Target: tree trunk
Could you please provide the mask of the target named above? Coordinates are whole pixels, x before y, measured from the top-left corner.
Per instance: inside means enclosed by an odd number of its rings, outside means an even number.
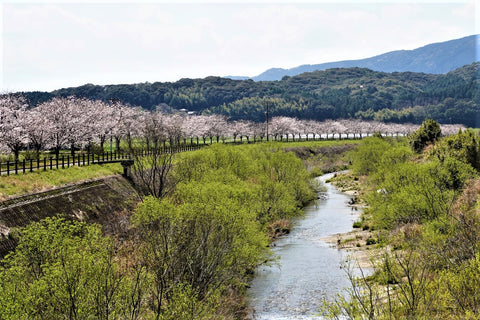
[[[121,149],[120,144],[120,137],[115,137],[115,143],[116,151],[119,152],[120,152]]]

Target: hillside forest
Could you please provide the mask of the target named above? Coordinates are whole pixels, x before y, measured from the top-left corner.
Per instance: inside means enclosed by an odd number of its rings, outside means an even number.
[[[50,92],[24,92],[29,106],[36,106],[53,98],[73,96],[103,101],[119,101],[124,104],[141,107],[147,110],[157,110],[169,112],[180,110],[206,115],[217,114],[226,116],[231,120],[249,120],[264,123],[266,108],[264,101],[268,99],[273,101],[270,110],[271,116],[281,116],[319,121],[352,118],[385,122],[404,123],[408,122],[420,124],[425,118],[433,119],[440,123],[458,123],[471,127],[478,126],[480,114],[480,80],[479,62],[456,69],[446,74],[430,74],[410,72],[379,72],[363,68],[337,68],[300,74],[292,77],[286,76],[278,81],[233,80],[228,78],[212,77],[201,79],[184,79],[171,83],[146,83],[115,85],[98,85],[88,84],[78,87],[61,89]]]

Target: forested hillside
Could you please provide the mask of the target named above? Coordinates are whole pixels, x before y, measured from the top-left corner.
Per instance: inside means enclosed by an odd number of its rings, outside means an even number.
[[[140,106],[149,110],[159,108],[165,111],[180,109],[209,114],[223,114],[234,120],[242,119],[265,122],[265,111],[266,98],[271,102],[270,116],[285,116],[317,120],[345,118],[354,118],[392,122],[421,122],[426,118],[431,118],[441,123],[460,123],[470,126],[478,126],[480,114],[480,99],[479,64],[478,62],[441,75],[407,72],[384,73],[361,68],[339,68],[307,73],[292,77],[284,77],[281,81],[257,82],[250,80],[234,80],[216,77],[209,77],[202,79],[182,79],[173,83],[148,83],[100,86],[89,84],[80,87],[60,89],[49,93],[41,92],[29,92],[25,93],[32,106],[56,96],[76,96],[102,100],[117,100],[135,106]]]

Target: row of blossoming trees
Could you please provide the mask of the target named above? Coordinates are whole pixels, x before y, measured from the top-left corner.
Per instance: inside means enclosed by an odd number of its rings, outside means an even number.
[[[419,125],[405,124],[388,124],[355,120],[344,120],[320,122],[283,117],[274,117],[267,122],[229,121],[224,117],[219,115],[204,116],[200,115],[170,114],[149,111],[124,105],[117,101],[103,102],[74,97],[57,97],[30,109],[24,98],[18,95],[10,94],[0,96],[0,151],[4,153],[13,153],[18,160],[19,152],[28,148],[35,151],[38,157],[41,150],[54,150],[57,156],[61,149],[69,148],[73,154],[77,148],[88,150],[94,145],[98,145],[102,151],[107,141],[115,141],[116,149],[120,149],[120,141],[124,141],[132,148],[136,141],[145,141],[147,146],[170,145],[205,142],[233,140],[272,140],[302,138],[310,139],[343,137],[360,138],[375,131],[387,135],[407,135],[417,129]],[[442,127],[443,134],[456,133],[461,125],[448,125]]]

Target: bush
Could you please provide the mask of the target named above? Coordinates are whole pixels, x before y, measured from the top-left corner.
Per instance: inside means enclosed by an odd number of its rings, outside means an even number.
[[[409,138],[410,145],[415,152],[419,153],[424,149],[426,145],[435,143],[440,138],[441,134],[441,130],[440,126],[435,120],[427,119],[422,123],[421,127],[411,134]]]
[[[354,222],[352,227],[355,228],[361,228],[363,224],[364,223],[360,220],[358,220]]]

